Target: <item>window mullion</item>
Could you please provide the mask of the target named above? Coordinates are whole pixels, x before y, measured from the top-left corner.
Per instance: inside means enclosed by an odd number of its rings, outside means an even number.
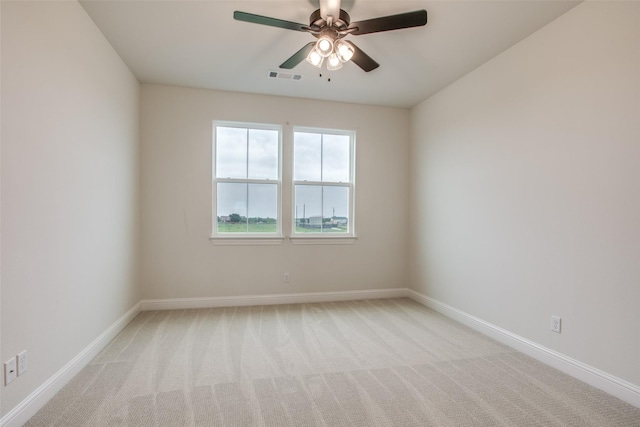
[[[321,137],[320,140],[321,145],[320,150],[320,181],[322,182],[324,179],[323,174],[324,170],[323,165],[323,154],[324,152],[323,148],[324,138],[324,134],[321,134],[320,137]]]
[[[248,181],[249,177],[249,152],[250,148],[249,144],[250,136],[250,130],[248,127],[246,130],[246,152],[245,177]],[[246,232],[249,233],[249,225],[248,227],[249,221],[249,184],[247,181],[246,186],[246,204],[245,209],[246,215],[245,222]]]
[[[250,131],[247,127],[246,132],[246,152],[245,173],[245,179],[249,179],[249,131]]]
[[[245,185],[245,197],[246,201],[245,212],[245,228],[246,232],[248,232],[249,214],[249,185],[247,182]]]
[[[323,186],[344,187],[351,187],[351,183],[347,182],[329,182],[309,181],[293,181],[294,185],[300,185],[319,186]]]
[[[278,184],[279,182],[278,180],[266,179],[254,179],[234,178],[216,178],[216,182],[224,182],[239,183],[262,184]]]
[[[321,214],[320,227],[321,233],[324,232],[324,186],[321,186],[321,199],[320,210]]]
[[[294,181],[294,185],[307,185],[320,186],[324,185],[324,183],[320,181],[308,181],[304,180],[302,181]]]

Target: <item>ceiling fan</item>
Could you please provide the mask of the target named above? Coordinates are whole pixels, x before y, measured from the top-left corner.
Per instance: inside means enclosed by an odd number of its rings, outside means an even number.
[[[281,64],[279,68],[292,69],[304,60],[319,68],[327,58],[327,70],[335,70],[342,68],[342,64],[351,60],[367,73],[379,67],[378,63],[355,45],[344,38],[349,35],[355,36],[379,32],[423,26],[427,23],[427,10],[420,10],[355,22],[350,22],[350,17],[344,10],[340,9],[340,0],[320,0],[320,7],[311,14],[308,25],[293,22],[239,11],[234,11],[234,19],[241,21],[309,33],[318,40],[310,42]]]

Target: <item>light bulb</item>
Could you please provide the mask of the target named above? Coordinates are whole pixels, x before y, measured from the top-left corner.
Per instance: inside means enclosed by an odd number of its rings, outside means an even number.
[[[347,62],[353,57],[355,50],[353,46],[348,42],[343,40],[339,40],[336,44],[336,52],[338,57],[341,62]]]
[[[324,36],[320,38],[316,44],[316,49],[321,56],[326,57],[327,57],[332,53],[333,49],[333,42],[329,37],[325,36]]]
[[[337,70],[341,68],[342,68],[342,63],[336,53],[334,53],[329,56],[327,64],[327,70]]]
[[[315,48],[311,50],[306,59],[309,63],[316,67],[320,68],[322,65],[324,58]]]

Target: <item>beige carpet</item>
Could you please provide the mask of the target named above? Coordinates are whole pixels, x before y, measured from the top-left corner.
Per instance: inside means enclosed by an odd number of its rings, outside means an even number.
[[[500,344],[405,298],[348,302],[148,312],[141,313],[107,348],[28,422],[29,426],[440,426],[640,426],[640,410]]]

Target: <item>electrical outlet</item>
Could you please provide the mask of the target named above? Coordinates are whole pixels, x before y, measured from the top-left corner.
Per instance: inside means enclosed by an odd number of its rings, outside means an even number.
[[[560,333],[561,331],[561,318],[557,316],[551,316],[551,330],[554,332]]]
[[[285,283],[289,283],[290,281],[290,277],[288,272],[285,272],[283,278],[283,282]]]
[[[16,356],[17,362],[17,376],[19,376],[23,374],[27,371],[28,364],[27,363],[27,351],[25,350],[20,353]]]
[[[16,379],[17,375],[16,370],[16,358],[14,357],[4,363],[5,386],[9,384]]]

